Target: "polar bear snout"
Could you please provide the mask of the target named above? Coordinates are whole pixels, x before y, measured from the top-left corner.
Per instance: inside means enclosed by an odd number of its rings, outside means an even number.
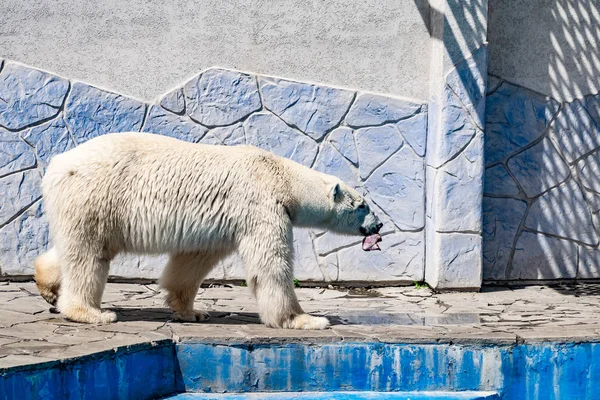
[[[359,229],[362,235],[367,236],[379,233],[379,232],[383,226],[383,224],[376,215],[371,212],[366,216],[364,221],[362,225]]]

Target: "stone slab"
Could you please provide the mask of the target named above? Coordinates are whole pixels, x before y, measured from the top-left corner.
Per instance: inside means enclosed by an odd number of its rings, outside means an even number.
[[[499,345],[548,341],[563,342],[600,341],[600,318],[596,310],[600,304],[600,284],[589,283],[506,287],[498,286],[484,287],[480,293],[435,293],[428,288],[402,287],[386,287],[367,290],[352,289],[296,288],[302,306],[330,318],[333,324],[331,329],[313,332],[271,329],[259,324],[256,312],[239,311],[245,302],[255,302],[249,297],[248,288],[238,286],[203,288],[201,297],[223,304],[227,311],[211,311],[210,322],[196,324],[172,322],[166,309],[156,307],[153,302],[162,296],[144,285],[108,283],[106,293],[120,293],[125,300],[136,306],[119,311],[120,322],[99,326],[70,322],[46,311],[34,315],[1,309],[0,316],[0,368],[59,360],[141,343],[160,343],[165,340],[200,342],[218,344],[245,343],[330,343],[375,341],[389,343],[441,343]],[[13,293],[24,293],[16,283],[8,283]],[[34,290],[31,284],[19,285]],[[131,295],[140,296],[136,301]]]
[[[261,104],[256,77],[235,71],[216,69],[209,69],[189,81],[184,88],[187,114],[194,120],[205,126],[220,126],[229,125],[243,119],[261,108]]]
[[[340,124],[341,120],[347,112],[356,93],[351,91],[285,80],[265,78],[260,80],[264,106],[278,116],[287,123],[297,128],[314,139],[319,140],[327,133]]]
[[[486,98],[486,117],[485,132],[486,136],[485,151],[486,166],[503,160],[507,156],[535,141],[545,132],[552,118],[559,109],[559,103],[549,98],[508,83],[503,83],[495,92]]]
[[[69,82],[57,76],[15,63],[7,63],[0,73],[0,118],[0,126],[12,130],[19,130],[31,125],[47,120],[56,116],[62,106],[69,87]]]

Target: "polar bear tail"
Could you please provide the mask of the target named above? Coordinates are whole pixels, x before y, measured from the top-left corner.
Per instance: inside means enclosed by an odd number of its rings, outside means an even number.
[[[42,297],[49,303],[55,306],[58,298],[61,280],[61,273],[58,256],[56,249],[53,247],[47,252],[37,257],[34,262],[35,270],[34,279]]]

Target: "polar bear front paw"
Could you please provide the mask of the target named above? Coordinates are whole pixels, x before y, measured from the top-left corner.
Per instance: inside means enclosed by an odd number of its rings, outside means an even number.
[[[329,327],[330,323],[328,319],[323,317],[317,317],[307,314],[301,314],[296,316],[288,322],[284,328],[293,329],[316,330],[320,330],[325,329]]]
[[[64,316],[71,321],[85,323],[100,325],[109,324],[117,321],[117,313],[110,311],[101,311],[97,309],[82,307],[64,307],[60,310]]]
[[[210,319],[208,312],[192,310],[194,311],[173,312],[173,321],[186,322],[204,322]]]

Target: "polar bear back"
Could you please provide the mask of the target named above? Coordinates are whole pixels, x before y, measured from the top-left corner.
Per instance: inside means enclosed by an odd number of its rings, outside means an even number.
[[[143,133],[118,133],[98,137],[52,159],[43,181],[42,189],[51,232],[61,232],[57,237],[68,238],[74,235],[90,239],[88,243],[99,243],[116,253],[122,251],[153,253],[198,250],[199,246],[229,246],[236,239],[236,235],[245,235],[265,222],[275,226],[282,225],[282,212],[294,203],[290,190],[289,168],[285,167],[286,161],[265,151],[249,146],[226,147],[189,143],[163,136]]]

